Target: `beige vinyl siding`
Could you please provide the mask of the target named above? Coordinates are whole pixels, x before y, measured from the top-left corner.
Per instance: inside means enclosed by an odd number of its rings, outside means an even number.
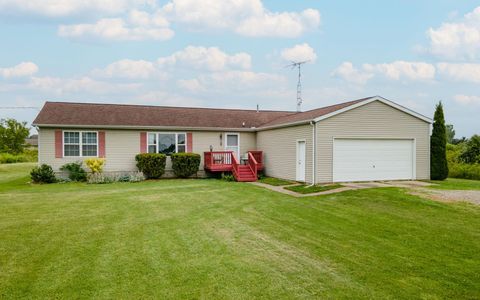
[[[264,173],[268,176],[291,180],[296,180],[296,154],[297,140],[306,140],[306,182],[312,182],[312,125],[300,125],[300,126],[288,127],[257,132],[257,149],[264,152]]]
[[[105,172],[127,171],[136,171],[135,160],[135,155],[140,152],[140,135],[139,131],[127,130],[75,129],[71,129],[71,131],[77,131],[81,130],[90,131],[105,131],[105,145],[106,163],[104,169]],[[67,163],[72,162],[82,161],[86,159],[86,157],[71,157],[55,158],[55,129],[45,128],[39,128],[39,136],[41,139],[41,146],[39,150],[39,163],[43,163],[51,165],[54,170],[58,171],[61,166]]]
[[[375,101],[370,103],[326,119],[322,120],[317,123],[317,182],[331,182],[333,179],[333,138],[383,138],[387,139],[398,138],[415,139],[416,151],[416,179],[429,179],[430,169],[430,164],[429,159],[430,155],[429,136],[430,124],[410,115],[378,101]]]
[[[106,157],[105,172],[136,171],[135,160],[135,155],[140,153],[140,130],[106,130],[98,129],[94,131],[105,131],[105,145]],[[45,128],[39,128],[39,135],[41,145],[39,148],[39,162],[51,165],[57,172],[60,167],[66,163],[80,161],[86,159],[82,157],[71,157],[55,158],[55,129]],[[192,151],[201,155],[201,162],[200,169],[203,170],[203,153],[210,150],[210,144],[215,151],[224,151],[224,140],[225,132],[201,131],[192,131],[193,144]],[[255,149],[256,134],[253,132],[240,132],[240,151],[241,155],[247,151]],[[171,170],[171,160],[167,157],[166,170]],[[83,129],[72,129],[72,131],[80,131]],[[220,133],[222,136],[222,144],[220,144]],[[177,131],[181,133],[186,131]],[[87,130],[93,131],[91,128]]]

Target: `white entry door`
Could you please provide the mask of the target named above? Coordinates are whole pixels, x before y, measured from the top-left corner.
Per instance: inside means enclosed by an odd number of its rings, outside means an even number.
[[[296,154],[296,180],[299,181],[305,181],[305,165],[306,153],[305,146],[306,142],[304,141],[297,141]]]
[[[237,133],[226,133],[225,136],[225,150],[228,151],[233,151],[238,161],[240,159],[239,146],[240,143],[239,138],[239,134]]]
[[[333,182],[389,180],[415,179],[414,170],[415,154],[414,143],[413,139],[334,139],[333,152]]]

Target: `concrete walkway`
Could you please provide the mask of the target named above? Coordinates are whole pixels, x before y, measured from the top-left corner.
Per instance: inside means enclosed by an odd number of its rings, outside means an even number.
[[[391,187],[413,188],[418,187],[424,187],[432,185],[429,183],[418,181],[388,181],[384,182],[369,182],[347,183],[341,183],[342,187],[335,189],[314,193],[307,194],[303,194],[288,190],[283,187],[299,185],[297,183],[289,185],[281,186],[275,186],[258,182],[249,182],[252,184],[257,186],[266,188],[273,191],[278,192],[292,196],[297,197],[307,197],[323,195],[332,194],[350,190],[355,190],[372,188]]]

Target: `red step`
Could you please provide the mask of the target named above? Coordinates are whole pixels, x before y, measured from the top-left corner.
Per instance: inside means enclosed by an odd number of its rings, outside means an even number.
[[[257,180],[257,178],[256,174],[253,173],[249,166],[244,165],[240,165],[239,167],[238,165],[238,172],[236,175],[236,180],[240,182],[252,182]]]

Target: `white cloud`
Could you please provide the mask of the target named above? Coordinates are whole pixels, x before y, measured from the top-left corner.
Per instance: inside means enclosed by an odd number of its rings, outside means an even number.
[[[106,67],[102,69],[96,69],[92,71],[93,75],[98,77],[115,78],[142,79],[147,79],[153,76],[158,75],[163,78],[167,76],[164,74],[162,74],[158,71],[153,62],[142,60],[137,60],[123,59],[110,64]]]
[[[6,68],[0,68],[0,76],[6,78],[26,77],[31,76],[36,73],[39,69],[37,65],[32,62],[22,62],[12,67]]]
[[[281,53],[281,57],[286,60],[292,62],[309,61],[313,62],[316,60],[317,56],[313,48],[311,47],[306,43],[302,44],[296,45],[294,47],[290,48],[283,49]]]
[[[249,54],[243,52],[230,55],[222,51],[216,47],[208,47],[210,48],[193,46],[188,46],[184,49],[176,52],[169,56],[159,58],[158,62],[160,66],[169,66],[178,65],[190,68],[199,69],[206,69],[210,71],[218,71],[231,68],[240,69],[249,69],[251,66],[251,58]]]
[[[357,84],[365,84],[369,79],[373,77],[373,74],[359,70],[359,69],[355,68],[351,62],[344,62],[339,66],[332,72],[332,76],[340,77],[341,78],[349,82]]]
[[[194,78],[196,79],[183,79],[177,80],[177,86],[183,89],[193,92],[199,92],[204,91],[206,90],[204,86],[200,83],[198,79]]]
[[[366,72],[375,73],[379,73],[385,76],[390,79],[395,80],[405,79],[414,80],[433,80],[435,76],[435,67],[432,65],[427,63],[421,62],[396,61],[391,63],[377,64],[364,64],[363,68]]]
[[[438,63],[437,66],[439,73],[449,78],[459,81],[472,82],[476,83],[480,83],[480,64],[470,64],[464,63],[466,64],[444,63]]]
[[[130,18],[133,24],[129,24],[121,18],[107,18],[98,20],[96,23],[90,24],[89,23],[69,25],[61,25],[58,30],[59,36],[75,39],[86,39],[120,41],[134,41],[151,39],[156,40],[167,40],[173,37],[174,33],[170,28],[166,27],[169,24],[161,21],[156,21],[152,19],[145,19],[140,14]],[[137,26],[137,24],[143,22],[147,24],[144,26]],[[156,26],[157,22],[160,26]]]
[[[430,41],[430,46],[429,50],[432,54],[449,59],[476,59],[480,57],[480,5],[471,12],[466,14],[460,22],[455,22],[443,23],[440,27],[428,29],[427,34]]]
[[[458,103],[462,104],[463,105],[480,105],[480,96],[471,96],[465,95],[459,94],[461,95],[456,95],[454,96],[454,100]]]
[[[63,17],[84,14],[90,14],[99,13],[111,15],[120,13],[125,11],[132,7],[146,5],[153,5],[153,1],[149,0],[44,0],[40,1],[24,0],[0,0],[0,10],[4,13],[24,13],[52,17]]]
[[[131,92],[136,90],[141,85],[137,84],[115,84],[107,82],[95,80],[87,76],[85,76],[78,78],[69,78],[47,77],[32,77],[31,83],[29,84],[29,88],[59,95],[74,93],[87,92],[93,94],[109,94]]]
[[[173,0],[167,4],[163,8],[164,13],[172,20],[190,25],[194,30],[203,29],[229,29],[241,35],[257,37],[267,36],[284,37],[296,37],[302,34],[306,31],[318,28],[320,21],[320,14],[317,10],[311,9],[307,9],[302,12],[271,12],[265,8],[260,0],[205,0],[201,1],[195,0]]]

